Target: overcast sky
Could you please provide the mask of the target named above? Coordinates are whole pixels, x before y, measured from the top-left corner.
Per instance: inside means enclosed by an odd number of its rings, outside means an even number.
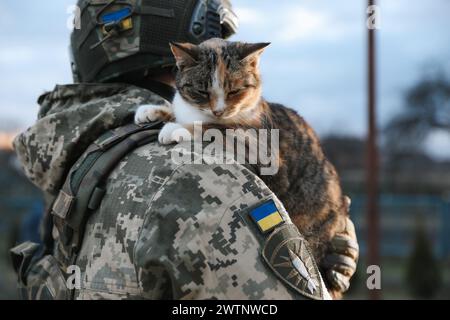
[[[363,136],[366,131],[366,78],[365,67],[366,57],[365,0],[292,0],[288,1],[256,0],[232,0],[241,21],[240,32],[234,39],[251,42],[263,41],[272,43],[263,55],[261,68],[263,73],[265,97],[269,100],[283,103],[299,111],[321,135],[332,133]],[[36,98],[40,94],[53,88],[56,83],[61,84],[71,82],[71,75],[68,60],[69,31],[66,26],[69,15],[67,9],[75,0],[1,0],[0,8],[0,130],[22,128],[32,124],[37,114]],[[402,92],[417,80],[429,66],[436,66],[450,74],[450,0],[380,0],[381,16],[381,28],[378,33],[379,81],[378,97],[379,101],[378,123],[382,125],[402,108]],[[438,157],[450,156],[450,135],[436,133],[429,141],[429,151]]]

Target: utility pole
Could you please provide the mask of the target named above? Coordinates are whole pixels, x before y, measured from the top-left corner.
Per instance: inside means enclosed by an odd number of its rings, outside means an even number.
[[[368,24],[368,76],[367,82],[368,86],[368,125],[366,170],[367,188],[368,242],[368,265],[375,265],[380,266],[380,258],[379,247],[380,241],[378,201],[378,194],[379,188],[378,184],[379,168],[379,159],[377,145],[376,105],[376,30],[374,26],[370,27]],[[380,290],[370,290],[370,299],[376,300],[380,299]],[[374,6],[376,1],[374,0],[368,0],[368,6]]]

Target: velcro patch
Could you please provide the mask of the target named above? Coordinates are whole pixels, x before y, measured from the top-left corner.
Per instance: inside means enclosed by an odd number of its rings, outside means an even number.
[[[267,239],[262,252],[262,257],[272,270],[280,279],[297,292],[305,296],[315,299],[323,299],[322,280],[317,265],[305,239],[300,234],[296,226],[292,224],[285,224],[274,231]]]
[[[127,7],[119,10],[107,13],[101,16],[101,22],[107,24],[105,23],[117,22],[121,21],[127,18],[132,14],[131,9]]]
[[[250,215],[253,220],[257,225],[259,229],[262,233],[265,233],[272,230],[276,227],[285,222],[277,207],[273,200],[270,200],[254,208],[250,211]]]

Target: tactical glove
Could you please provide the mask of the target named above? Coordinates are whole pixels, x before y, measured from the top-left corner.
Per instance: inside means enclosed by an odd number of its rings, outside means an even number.
[[[359,254],[359,247],[356,236],[354,224],[349,218],[347,218],[342,229],[338,231],[332,240],[329,250],[327,254],[322,261],[321,266],[325,272],[324,277],[326,278],[329,288],[330,293],[334,299],[338,299],[342,298],[342,294],[347,291],[350,285],[350,280],[355,273]]]

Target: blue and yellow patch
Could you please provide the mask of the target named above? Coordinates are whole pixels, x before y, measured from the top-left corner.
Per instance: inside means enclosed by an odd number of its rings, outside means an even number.
[[[123,8],[112,12],[106,13],[101,16],[101,22],[105,24],[113,22],[118,22],[123,20],[131,16],[132,12],[130,8],[126,7],[128,8]]]
[[[259,228],[263,233],[267,232],[271,230],[284,222],[283,218],[279,212],[273,200],[270,200],[251,210],[250,215],[254,221],[255,221]]]
[[[122,9],[104,14],[100,17],[101,21],[104,25],[102,30],[104,34],[108,33],[106,29],[105,30],[105,25],[113,23],[118,24],[119,24],[122,31],[124,31],[129,30],[133,28],[133,24],[131,16],[132,14],[131,8],[126,7]]]

